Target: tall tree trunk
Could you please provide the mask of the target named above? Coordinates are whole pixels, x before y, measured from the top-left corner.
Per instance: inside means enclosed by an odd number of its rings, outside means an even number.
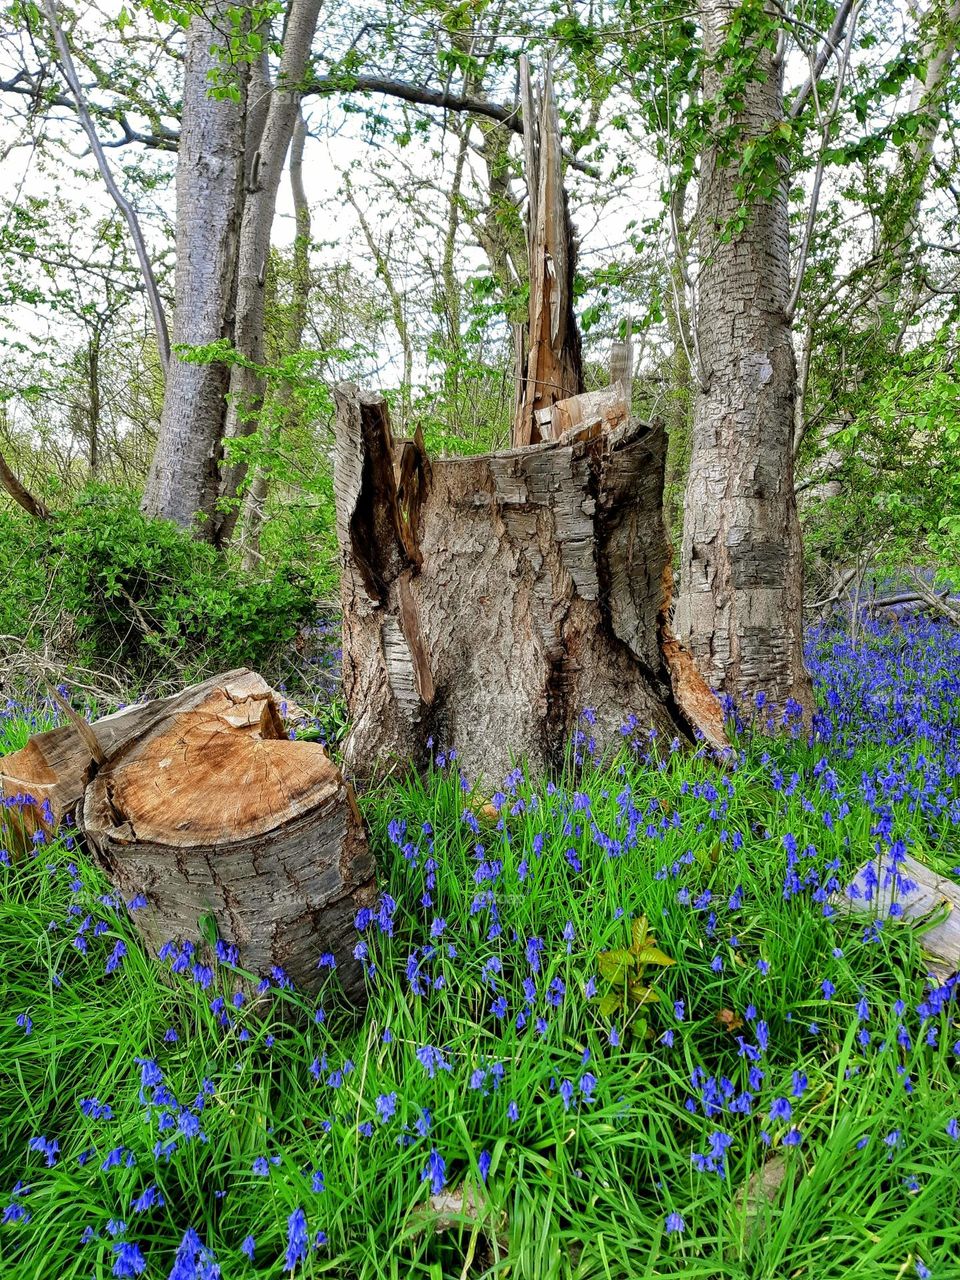
[[[740,164],[746,145],[766,139],[783,116],[781,71],[769,26],[762,34],[753,33],[754,74],[745,77],[734,112],[735,142],[710,139],[701,159],[698,227],[700,266],[696,322],[703,367],[694,409],[690,467],[685,496],[680,595],[676,615],[676,635],[692,652],[701,672],[715,689],[738,698],[764,693],[779,707],[794,698],[808,715],[812,707],[811,684],[802,659],[802,551],[794,491],[792,444],[796,367],[786,308],[789,297],[789,239],[786,174],[771,197],[757,196],[751,205],[746,226],[729,234],[742,203]],[[709,102],[722,94],[723,72],[716,59],[734,16],[744,17],[744,7],[733,0],[699,0],[705,52],[704,95]]]
[[[906,322],[914,313],[923,290],[922,254],[917,255],[915,246],[922,200],[927,186],[934,145],[944,119],[944,100],[956,51],[960,10],[960,0],[932,0],[919,20],[923,41],[921,61],[923,72],[914,82],[907,111],[917,122],[916,130],[902,149],[890,188],[892,199],[881,229],[880,257],[888,271],[887,282],[876,298],[883,321],[901,312]],[[912,263],[918,267],[917,280],[904,287]],[[898,350],[906,331],[905,322],[895,338]]]
[[[293,354],[301,349],[307,317],[307,311],[312,283],[310,268],[311,216],[303,180],[303,158],[306,134],[305,120],[299,112],[290,145],[289,176],[295,215],[296,233],[292,253],[292,298],[288,324],[284,336],[284,346],[286,354]],[[251,572],[259,561],[259,543],[269,485],[269,476],[265,467],[259,466],[245,496],[241,525],[241,541],[244,569]],[[290,414],[293,400],[290,384],[284,383],[277,394],[279,413],[284,419]]]
[[[177,201],[174,345],[200,346],[232,337],[231,307],[243,191],[245,82],[239,103],[228,97],[210,97],[210,72],[221,66],[210,51],[229,27],[227,10],[235,7],[232,0],[215,0],[192,19],[187,34],[182,117],[176,180]],[[159,434],[141,505],[147,515],[164,518],[209,538],[218,489],[228,368],[220,362],[192,363],[174,354],[168,372]]]
[[[247,364],[264,365],[265,288],[270,242],[281,175],[300,108],[301,93],[322,0],[292,0],[286,23],[283,49],[276,83],[270,96],[259,144],[251,166],[240,234],[237,277],[235,348],[245,361],[232,367],[230,384],[231,410],[230,436],[245,437],[257,430],[264,389],[262,374]],[[221,492],[227,508],[217,518],[216,541],[223,546],[231,539],[239,514],[237,496],[248,472],[246,464],[237,461],[226,468]]]

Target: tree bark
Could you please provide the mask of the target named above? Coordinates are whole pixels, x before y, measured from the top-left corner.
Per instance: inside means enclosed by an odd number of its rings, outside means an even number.
[[[5,810],[25,823],[51,829],[67,809],[76,809],[87,849],[128,903],[143,894],[147,905],[132,910],[131,918],[153,953],[172,940],[202,941],[211,920],[219,939],[237,949],[236,965],[258,978],[278,965],[300,989],[312,995],[323,981],[316,964],[322,953],[333,953],[345,993],[354,1003],[363,1001],[363,971],[352,955],[355,910],[374,901],[373,865],[352,791],[319,744],[289,740],[273,692],[257,674],[239,670],[203,683],[176,696],[127,709],[87,727],[77,722],[34,738],[24,750],[0,762],[3,793],[22,802]]]
[[[235,347],[244,360],[231,368],[228,437],[246,437],[256,432],[264,391],[263,377],[256,366],[264,366],[265,285],[272,230],[281,175],[299,112],[302,88],[322,0],[293,0],[287,19],[281,60],[252,164],[243,211],[238,254]],[[238,460],[226,468],[221,489],[226,508],[217,517],[216,541],[222,546],[230,542],[239,514],[238,496],[249,468]]]
[[[48,520],[51,516],[50,510],[42,500],[38,498],[24,486],[6,460],[4,455],[0,452],[0,482],[13,500],[31,516],[39,520]]]
[[[724,146],[713,138],[702,155],[698,219],[700,262],[697,316],[702,382],[695,399],[691,457],[685,496],[680,592],[675,629],[712,688],[739,699],[765,692],[771,704],[782,707],[793,698],[808,716],[812,708],[811,684],[803,663],[802,551],[794,491],[792,442],[796,371],[790,326],[784,315],[789,296],[789,236],[786,180],[780,181],[773,196],[753,200],[745,228],[728,234],[742,203],[740,160],[746,145],[766,138],[783,115],[781,72],[770,36],[754,34],[755,74],[744,76],[740,105],[735,109],[736,144]],[[705,51],[704,96],[708,101],[721,95],[723,77],[716,56],[734,16],[743,12],[733,0],[699,0]]]
[[[191,19],[186,45],[182,118],[176,180],[177,199],[174,346],[204,346],[233,336],[232,306],[244,179],[245,84],[239,101],[210,95],[208,75],[218,64],[209,50],[229,24],[226,14],[233,0],[217,0]],[[175,353],[168,372],[159,434],[141,505],[146,515],[167,519],[208,539],[213,535],[212,519],[218,493],[228,369],[222,361],[191,363]]]
[[[576,427],[558,441],[477,457],[428,460],[420,439],[393,442],[384,400],[345,383],[336,389],[335,489],[343,603],[343,671],[352,728],[344,749],[348,767],[362,778],[394,764],[424,768],[435,748],[455,746],[459,765],[470,779],[495,786],[521,758],[535,771],[562,763],[569,740],[578,731],[601,747],[617,740],[623,724],[654,726],[669,737],[697,726],[717,748],[725,745],[719,707],[669,633],[670,549],[661,518],[664,432],[637,422],[601,432]]]

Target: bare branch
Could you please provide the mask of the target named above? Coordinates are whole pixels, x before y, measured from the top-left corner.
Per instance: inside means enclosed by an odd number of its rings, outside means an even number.
[[[4,455],[0,451],[0,482],[15,502],[36,519],[43,521],[51,519],[51,511],[42,500],[36,497],[22,484],[5,459]]]
[[[105,148],[114,148],[137,143],[149,148],[175,152],[178,148],[179,132],[159,122],[153,123],[153,133],[145,133],[133,128],[124,112],[117,107],[88,103],[88,108],[93,116],[102,121],[108,121],[119,126],[123,136],[117,139],[102,140],[101,145]],[[0,79],[0,93],[11,93],[28,99],[35,104],[42,101],[45,106],[58,107],[74,112],[78,110],[76,101],[66,94],[45,92],[40,77],[32,76],[26,69],[20,69],[9,79]]]
[[[102,177],[109,193],[126,220],[134,244],[153,318],[162,369],[166,375],[170,359],[170,344],[164,309],[136,211],[117,186],[97,133],[79,81],[68,44],[59,23],[54,0],[41,0],[42,9],[49,24],[60,59],[61,69],[75,98],[76,108]]]
[[[317,77],[304,86],[304,95],[331,96],[340,94],[361,93],[380,94],[414,104],[486,117],[496,121],[518,136],[523,136],[523,121],[521,107],[492,102],[483,98],[372,75],[353,75],[342,74]],[[595,179],[600,177],[599,170],[564,149],[563,154],[566,164]]]
[[[805,269],[812,240],[831,129],[838,112],[843,87],[852,49],[852,43],[862,0],[857,0],[852,12],[836,82],[832,103],[829,111],[823,120],[820,145],[813,184],[794,285],[785,312],[788,323],[793,320],[800,297]]]
[[[833,23],[813,63],[807,80],[798,92],[787,114],[791,120],[797,119],[804,109],[831,56],[838,50],[849,17],[854,7],[855,0],[841,0]]]

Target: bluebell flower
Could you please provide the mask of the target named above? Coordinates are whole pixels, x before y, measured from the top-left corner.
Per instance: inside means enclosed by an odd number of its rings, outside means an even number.
[[[669,1213],[665,1220],[665,1229],[668,1234],[679,1234],[684,1232],[685,1228],[685,1222],[682,1216],[676,1212]]]
[[[392,1093],[379,1095],[376,1099],[375,1105],[378,1116],[382,1122],[386,1122],[390,1120],[395,1113],[397,1104],[397,1092],[390,1092]]]
[[[287,1246],[285,1256],[285,1269],[292,1272],[300,1261],[306,1258],[309,1246],[306,1219],[302,1208],[298,1207],[288,1218]]]
[[[112,1275],[119,1278],[134,1277],[143,1273],[146,1268],[146,1261],[142,1254],[138,1245],[132,1242],[118,1242],[112,1246],[114,1257]]]
[[[429,1179],[432,1193],[437,1196],[443,1190],[446,1180],[446,1164],[436,1147],[432,1147],[428,1159],[428,1163],[421,1173],[420,1178],[421,1182]]]

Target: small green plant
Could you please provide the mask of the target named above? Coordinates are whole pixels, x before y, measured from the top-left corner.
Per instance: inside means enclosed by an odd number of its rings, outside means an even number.
[[[646,979],[646,969],[650,966],[665,968],[676,962],[659,948],[655,937],[650,930],[646,915],[632,921],[630,946],[600,953],[598,960],[600,974],[608,989],[598,997],[599,1012],[607,1020],[621,1011],[628,1027],[638,1039],[648,1035],[647,1018],[640,1012],[646,1005],[659,1002],[659,991]]]

